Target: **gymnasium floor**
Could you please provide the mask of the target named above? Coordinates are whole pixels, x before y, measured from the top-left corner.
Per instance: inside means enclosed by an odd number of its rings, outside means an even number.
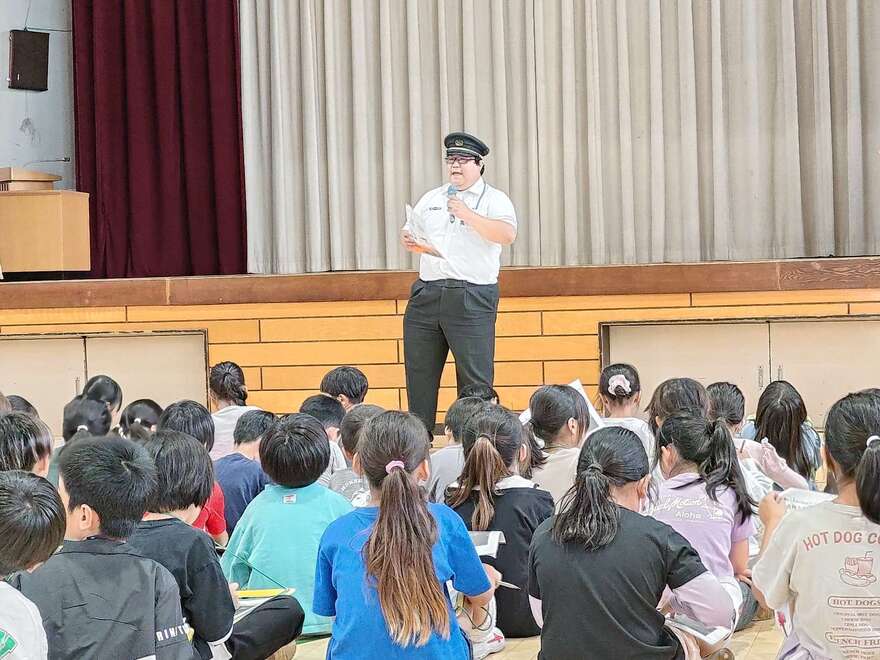
[[[734,652],[737,660],[771,660],[775,658],[782,641],[781,632],[773,626],[772,619],[756,623],[744,631],[735,635],[730,647]],[[532,660],[537,657],[538,639],[526,639],[524,640],[511,640],[503,652],[488,657],[492,660]],[[324,660],[326,653],[327,639],[318,641],[306,642],[298,646],[295,660]]]

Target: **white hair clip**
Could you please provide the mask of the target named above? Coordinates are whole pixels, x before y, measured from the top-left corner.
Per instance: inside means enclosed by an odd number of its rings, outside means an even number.
[[[608,393],[615,396],[615,391],[618,386],[622,387],[626,394],[630,394],[632,389],[629,380],[622,374],[618,374],[611,377],[608,384]]]
[[[872,435],[867,439],[866,444],[866,448],[870,448],[871,447],[871,443],[876,440],[880,440],[880,436],[876,435]]]
[[[89,430],[87,425],[80,425],[77,427],[77,431],[79,431],[83,430],[87,431]]]
[[[142,422],[141,418],[136,418],[133,420],[133,424],[142,424]]]

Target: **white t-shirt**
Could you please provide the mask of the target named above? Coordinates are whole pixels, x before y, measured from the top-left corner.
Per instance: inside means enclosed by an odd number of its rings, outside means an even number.
[[[329,487],[331,476],[337,472],[348,468],[343,451],[333,439],[329,443],[331,452],[330,461],[328,467],[318,480],[319,484],[325,487]]]
[[[553,450],[545,453],[547,460],[544,466],[533,470],[532,481],[542,489],[550,492],[558,511],[562,498],[574,483],[577,472],[577,466],[581,449],[576,447]]]
[[[424,219],[428,235],[445,259],[423,254],[420,258],[420,278],[425,281],[444,279],[457,279],[480,285],[496,284],[498,278],[502,246],[484,239],[474,230],[457,219],[451,222],[448,207],[448,183],[424,194],[413,209]],[[489,185],[481,177],[471,187],[456,194],[466,205],[480,215],[491,219],[504,221],[516,227],[517,221],[513,204],[505,193]]]
[[[46,660],[48,653],[47,640],[40,613],[35,605],[17,590],[5,582],[0,582],[0,657],[4,660]]]
[[[632,417],[610,418],[603,418],[603,421],[606,426],[614,426],[626,428],[636,433],[644,446],[648,459],[649,467],[653,464],[655,453],[655,439],[653,433],[649,424],[640,418]],[[664,481],[658,462],[652,472],[652,480],[658,485]],[[593,429],[588,436],[593,434],[597,429]]]
[[[247,412],[253,410],[259,410],[259,408],[254,406],[239,406],[233,405],[222,409],[212,414],[212,418],[215,426],[214,444],[210,454],[211,459],[215,461],[233,452],[234,450],[234,430],[239,418]]]
[[[783,645],[779,658],[830,658],[834,660],[867,660],[877,658],[880,649],[880,526],[869,521],[858,508],[828,502],[785,514],[764,554],[753,569],[753,582],[764,593],[768,606],[777,610],[786,609],[791,617],[792,632]]]

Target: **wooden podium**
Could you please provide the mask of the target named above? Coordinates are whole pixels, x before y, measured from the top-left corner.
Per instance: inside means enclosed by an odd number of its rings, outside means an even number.
[[[54,184],[60,177],[49,174],[8,167],[0,169],[0,270],[9,273],[67,271],[90,271],[89,197],[87,193],[53,189]]]

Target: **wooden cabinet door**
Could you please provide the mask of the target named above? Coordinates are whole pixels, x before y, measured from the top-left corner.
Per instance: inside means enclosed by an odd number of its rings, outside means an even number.
[[[832,404],[848,393],[871,387],[880,387],[880,320],[817,320],[788,322],[776,321],[769,323],[772,378],[789,381],[800,393],[804,400],[810,418],[817,427],[824,429],[826,415]]]
[[[706,386],[717,381],[729,381],[739,386],[746,399],[746,414],[754,409],[761,391],[768,381],[770,361],[767,322],[756,323],[656,324],[610,326],[608,335],[610,363],[625,362],[635,366],[640,375],[643,407],[647,405],[654,390],[660,382],[672,377],[691,377]]]
[[[0,390],[5,394],[16,394],[22,396],[33,404],[56,438],[60,438],[63,418],[63,407],[82,390],[85,380],[85,366],[84,341],[82,337],[27,337],[5,336],[0,339]]]
[[[88,377],[106,373],[118,381],[123,391],[123,407],[134,400],[145,398],[152,399],[164,407],[173,402],[183,399],[192,399],[207,406],[207,364],[205,334],[198,333],[178,333],[111,336],[90,336],[86,338],[86,368]]]

